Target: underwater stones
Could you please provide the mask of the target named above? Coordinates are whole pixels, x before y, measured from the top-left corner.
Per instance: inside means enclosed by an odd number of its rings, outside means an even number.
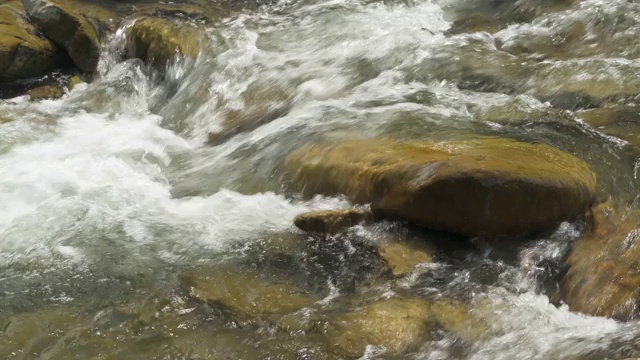
[[[10,0],[0,5],[0,80],[11,80],[39,76],[62,65],[65,57],[61,49],[52,42],[39,34],[39,29],[26,20],[26,13],[22,4],[19,0]]]
[[[292,106],[292,102],[287,100],[281,101],[266,101],[265,103],[249,105],[249,109],[228,111],[225,115],[221,130],[208,133],[208,144],[214,146],[218,145],[243,132],[248,132],[256,129],[261,126],[271,122],[288,114]]]
[[[570,310],[596,316],[603,316],[625,321],[637,318],[640,314],[638,306],[640,299],[640,237],[640,214],[636,211],[619,213],[609,201],[595,207],[592,211],[593,226],[581,238],[577,240],[567,259],[567,271],[562,281],[562,293],[564,301],[569,305]]]
[[[497,138],[479,138],[474,140],[442,142],[400,142],[384,139],[350,141],[334,144],[322,144],[303,147],[292,153],[286,160],[286,173],[295,188],[302,191],[305,196],[345,194],[353,203],[369,203],[376,218],[398,218],[407,220],[431,229],[471,235],[495,236],[527,234],[550,230],[560,222],[581,215],[591,204],[596,188],[596,177],[587,164],[571,155],[544,144],[535,144]]]
[[[344,210],[322,210],[306,212],[296,216],[294,220],[294,225],[298,228],[304,231],[327,233],[336,233],[343,229],[357,225],[370,222],[374,219],[371,210],[349,209]]]
[[[327,330],[328,341],[336,353],[351,358],[361,357],[368,345],[385,347],[387,354],[397,354],[407,351],[431,338],[431,331],[435,328],[439,328],[465,341],[472,341],[482,336],[486,330],[485,325],[470,314],[468,308],[461,303],[445,300],[432,301],[416,298],[403,298],[397,297],[370,303],[352,312],[344,313],[336,316],[330,320]]]
[[[4,320],[0,319],[0,358],[4,359],[17,358],[31,358],[40,354],[53,342],[73,326],[81,322],[81,319],[76,316],[70,309],[61,307],[44,309],[33,312],[21,313]]]
[[[100,44],[99,31],[100,27],[108,25],[111,15],[110,11],[95,4],[74,0],[23,0],[24,6],[32,22],[41,29],[46,36],[54,42],[65,48],[67,52],[77,67],[84,72],[93,73],[97,67],[100,55]]]
[[[139,58],[154,65],[162,68],[177,57],[195,58],[198,54],[201,42],[205,40],[202,29],[188,22],[158,17],[145,16],[135,20],[132,25],[128,26],[126,31],[127,41],[127,56],[131,58]]]
[[[289,284],[268,282],[260,279],[255,273],[241,273],[222,270],[199,270],[187,273],[183,278],[184,282],[189,286],[191,296],[201,300],[219,303],[240,315],[255,317],[290,313],[301,309],[311,304],[318,299],[313,296],[304,293],[301,289]]]
[[[376,302],[365,306],[357,311],[340,315],[331,320],[328,331],[328,338],[330,343],[338,353],[350,357],[358,357],[362,355],[367,345],[384,346],[391,353],[400,353],[417,344],[423,337],[427,336],[430,306],[429,302],[421,299],[406,299],[394,298]]]
[[[413,271],[417,265],[432,263],[434,258],[432,256],[433,250],[428,247],[426,242],[406,241],[385,241],[378,244],[378,251],[380,255],[384,260],[394,276],[400,276],[405,275]]]

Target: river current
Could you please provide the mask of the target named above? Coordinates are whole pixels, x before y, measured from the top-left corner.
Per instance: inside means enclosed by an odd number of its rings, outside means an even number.
[[[575,104],[619,94],[631,105],[640,88],[639,44],[640,4],[626,1],[583,0],[558,11],[542,11],[497,32],[452,31],[455,18],[472,6],[463,0],[363,2],[348,0],[283,1],[236,13],[207,27],[201,52],[196,59],[176,61],[161,74],[138,60],[122,60],[117,52],[124,44],[124,31],[116,33],[104,50],[96,81],[80,84],[62,99],[31,102],[24,96],[0,102],[0,320],[0,331],[16,314],[34,314],[35,324],[54,321],[55,316],[37,315],[45,309],[71,309],[86,319],[54,326],[43,346],[25,345],[16,350],[0,341],[0,357],[26,359],[243,358],[298,359],[335,358],[311,330],[275,335],[272,324],[252,323],[237,326],[208,315],[196,318],[193,333],[224,334],[212,343],[237,342],[225,352],[181,353],[162,346],[182,318],[163,329],[162,320],[145,327],[119,318],[122,307],[164,297],[186,315],[194,308],[180,303],[171,292],[184,268],[222,264],[284,274],[321,296],[316,308],[340,309],[342,300],[353,295],[375,298],[401,292],[466,300],[490,326],[482,336],[464,340],[442,333],[399,357],[372,346],[363,356],[367,359],[621,359],[640,355],[640,326],[571,312],[557,298],[558,276],[568,247],[579,235],[584,223],[564,223],[548,237],[525,240],[500,241],[441,239],[443,249],[436,261],[401,279],[364,279],[370,264],[358,243],[376,242],[385,237],[424,237],[420,230],[389,222],[353,228],[342,238],[326,239],[332,256],[314,254],[317,248],[292,250],[294,260],[281,260],[275,251],[283,243],[312,241],[293,227],[293,217],[309,209],[348,208],[346,199],[318,197],[306,201],[286,189],[281,178],[284,158],[296,147],[322,139],[348,139],[390,136],[406,139],[458,139],[477,134],[545,142],[587,160],[599,175],[600,191],[621,200],[633,200],[638,188],[635,169],[638,152],[626,131],[587,124]],[[208,134],[219,129],[227,112],[286,106],[286,115],[214,146],[206,144]],[[144,304],[126,316],[143,316]]]

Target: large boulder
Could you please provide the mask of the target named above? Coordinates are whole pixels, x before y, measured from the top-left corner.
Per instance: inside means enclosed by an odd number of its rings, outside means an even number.
[[[113,13],[108,9],[90,2],[75,0],[22,0],[31,21],[39,27],[47,37],[64,48],[78,68],[84,72],[91,73],[96,70],[100,56],[100,31],[103,27],[108,28],[114,25],[112,21]]]
[[[621,320],[631,320],[639,317],[640,290],[640,214],[636,211],[620,211],[608,201],[593,208],[593,224],[574,245],[567,259],[568,269],[562,281],[563,298],[571,310],[596,316],[603,316]]]
[[[286,172],[294,186],[307,196],[344,194],[354,203],[370,203],[376,218],[388,217],[406,219],[428,228],[471,235],[495,236],[529,234],[553,229],[560,221],[574,218],[584,213],[590,206],[596,190],[596,177],[587,164],[571,155],[544,144],[533,144],[498,138],[481,138],[473,140],[442,142],[400,142],[382,139],[351,141],[330,145],[307,146],[297,150],[286,159]]]
[[[21,78],[36,77],[63,65],[65,57],[63,51],[52,42],[41,35],[36,27],[26,20],[26,13],[22,4],[19,0],[12,0],[0,4],[0,80],[8,81]]]

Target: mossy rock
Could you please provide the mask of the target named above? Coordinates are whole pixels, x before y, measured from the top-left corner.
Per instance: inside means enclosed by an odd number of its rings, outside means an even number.
[[[251,318],[267,317],[271,315],[281,315],[297,311],[312,304],[319,299],[315,296],[307,293],[291,284],[270,282],[262,279],[255,273],[243,273],[219,269],[211,269],[209,270],[194,270],[184,275],[183,280],[189,287],[191,296],[203,301],[219,303],[241,316],[247,316]]]
[[[131,58],[139,58],[153,64],[162,69],[170,62],[179,57],[183,57],[195,59],[199,52],[200,47],[207,40],[203,35],[203,30],[196,25],[189,22],[174,20],[167,18],[146,16],[135,20],[131,26],[127,27],[127,56]]]
[[[81,70],[88,73],[95,72],[100,58],[100,28],[113,26],[110,20],[114,13],[96,4],[77,0],[22,0],[31,21],[39,27],[47,37],[65,49],[77,67]]]
[[[640,238],[640,214],[637,210],[621,211],[609,201],[595,207],[592,211],[592,227],[586,231],[581,238],[577,240],[567,259],[568,269],[562,281],[563,298],[571,310],[595,316],[603,316],[625,321],[638,318],[640,314],[638,307],[640,300]]]
[[[65,54],[56,44],[39,34],[39,29],[26,20],[26,12],[20,0],[11,0],[0,5],[0,79],[5,81],[39,76],[58,67],[65,65]]]
[[[285,168],[294,188],[302,191],[307,198],[317,194],[330,195],[344,194],[354,203],[369,203],[376,218],[402,218],[431,229],[473,235],[493,236],[530,234],[553,229],[562,221],[572,219],[584,213],[592,203],[596,189],[596,177],[587,164],[575,157],[545,144],[533,144],[498,138],[481,138],[465,141],[437,142],[401,142],[385,139],[362,140],[331,144],[307,146],[297,150],[287,158]]]

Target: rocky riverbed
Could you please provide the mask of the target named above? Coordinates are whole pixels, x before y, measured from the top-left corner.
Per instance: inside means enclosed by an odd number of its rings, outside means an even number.
[[[6,0],[0,6],[0,321],[0,359],[626,359],[640,357],[640,275],[638,177],[640,150],[639,67],[640,4],[632,1],[572,0],[469,1],[465,0],[402,1],[301,0],[297,1]]]

